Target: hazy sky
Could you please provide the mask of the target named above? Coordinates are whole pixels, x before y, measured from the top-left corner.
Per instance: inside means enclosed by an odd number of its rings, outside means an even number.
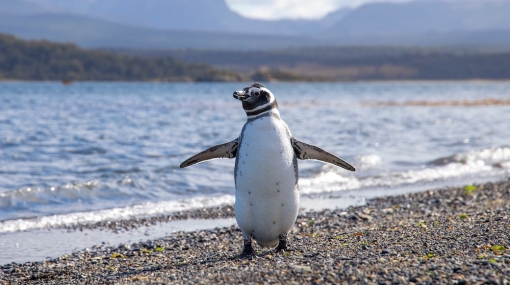
[[[226,0],[227,3],[232,10],[246,17],[258,19],[275,19],[290,18],[315,19],[320,18],[333,11],[339,8],[352,7],[356,7],[360,5],[372,2],[408,2],[411,0]]]

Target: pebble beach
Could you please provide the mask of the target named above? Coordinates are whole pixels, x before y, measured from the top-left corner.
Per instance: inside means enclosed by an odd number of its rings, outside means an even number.
[[[510,284],[510,181],[497,182],[370,199],[364,206],[301,213],[289,235],[289,250],[280,252],[255,246],[256,254],[252,256],[239,256],[243,245],[241,232],[236,226],[191,232],[178,232],[161,239],[116,246],[98,246],[39,262],[0,264],[0,284],[282,284]],[[231,206],[180,213],[162,217],[121,221],[117,223],[86,225],[81,227],[103,227],[107,230],[129,229],[144,224],[164,223],[176,219],[229,217],[234,215]]]

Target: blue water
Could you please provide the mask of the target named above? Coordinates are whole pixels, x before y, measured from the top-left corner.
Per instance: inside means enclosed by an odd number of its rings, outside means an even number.
[[[49,226],[167,213],[172,211],[233,203],[234,188],[233,173],[234,160],[217,160],[182,169],[177,166],[188,157],[210,146],[230,141],[237,137],[246,119],[239,101],[232,98],[232,93],[247,85],[243,83],[78,83],[68,86],[57,83],[0,83],[0,232],[12,232]],[[282,116],[297,139],[326,149],[354,165],[358,170],[354,173],[317,162],[300,161],[301,189],[304,197],[331,196],[347,191],[353,195],[371,189],[381,195],[414,190],[432,185],[449,185],[480,180],[501,180],[510,177],[510,106],[397,106],[375,107],[366,104],[372,102],[420,100],[432,101],[451,100],[510,99],[510,82],[465,83],[277,83],[265,84],[277,98]]]

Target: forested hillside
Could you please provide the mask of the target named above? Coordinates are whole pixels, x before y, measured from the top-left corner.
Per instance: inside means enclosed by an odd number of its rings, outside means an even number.
[[[86,50],[71,44],[61,44],[44,41],[25,41],[12,36],[0,34],[0,80],[40,80],[123,81],[348,81],[371,80],[468,80],[475,79],[506,80],[510,79],[510,52],[458,48],[334,47],[257,51],[160,50]]]
[[[202,64],[189,64],[176,60],[172,57],[166,56],[156,58],[128,55],[120,55],[112,52],[88,50],[82,49],[72,44],[61,44],[44,41],[25,41],[9,35],[0,34],[0,79],[5,80],[78,80],[85,81],[89,80],[106,81],[234,81],[247,80],[237,73],[221,70]]]
[[[297,77],[330,81],[387,80],[469,80],[473,79],[504,80],[510,79],[510,52],[486,49],[452,47],[448,48],[390,47],[373,47],[353,46],[351,47],[331,47],[292,49],[268,51],[217,51],[195,50],[157,51],[116,51],[125,54],[134,54],[159,57],[166,56],[171,56],[187,62],[199,62],[212,65],[218,68],[247,73],[252,73],[261,70],[276,70],[293,74]]]

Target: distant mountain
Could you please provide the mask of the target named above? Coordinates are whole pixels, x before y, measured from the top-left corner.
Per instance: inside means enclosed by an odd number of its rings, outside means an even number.
[[[374,3],[365,5],[351,12],[323,33],[330,35],[354,35],[358,37],[389,35],[393,36],[398,35],[414,34],[447,33],[459,32],[463,33],[500,30],[510,30],[510,1],[504,0],[488,0],[480,1],[466,0],[460,1],[422,0],[403,3]]]
[[[89,1],[35,0],[29,0],[35,2],[52,2],[57,6],[80,14],[108,20],[118,23],[128,25],[136,24],[138,26],[159,29],[167,29],[189,31],[214,31],[231,32],[230,23],[241,22],[250,22],[250,21],[230,11],[223,0],[146,0],[142,1],[138,0],[111,0]]]
[[[52,41],[74,43],[82,47],[91,48],[123,48],[156,49],[184,49],[188,48],[199,49],[219,49],[242,50],[273,49],[286,48],[296,46],[310,46],[317,45],[319,41],[311,41],[304,38],[285,36],[257,35],[256,39],[251,35],[214,32],[163,30],[124,25],[86,16],[63,14],[53,14],[46,13],[27,16],[9,15],[0,16],[0,32],[12,34],[25,39],[46,39]]]
[[[320,23],[321,27],[321,31],[327,30],[333,26],[338,23],[353,11],[353,9],[351,8],[344,8],[332,12],[328,14],[318,21]]]
[[[86,16],[111,21],[119,24],[164,30],[197,31],[232,33],[244,33],[274,35],[297,35],[309,32],[318,32],[322,26],[317,21],[297,20],[270,21],[247,19],[230,10],[224,0],[143,0],[108,0],[86,1],[52,0],[4,0],[10,2],[15,1],[22,3],[34,4],[40,7],[44,7],[41,11],[50,11],[54,13]],[[0,7],[0,11],[4,8]]]
[[[487,30],[499,30],[510,29],[510,0],[418,0],[401,3],[382,2],[363,5],[356,9],[340,9],[319,20],[288,20],[270,21],[247,19],[230,10],[224,0],[96,0],[92,1],[46,0],[2,0],[0,11],[7,9],[13,12],[25,14],[44,13],[75,14],[102,19],[126,25],[166,30],[199,31],[207,31],[231,33],[245,33],[275,35],[342,34],[387,34],[428,33],[469,32]]]
[[[0,15],[27,15],[48,12],[52,10],[45,5],[22,0],[1,0],[0,7]]]
[[[247,19],[231,11],[223,0],[82,0],[78,1],[62,0],[0,0],[0,32],[13,34],[26,39],[37,39],[44,38],[49,40],[75,43],[83,47],[159,49],[210,49],[251,50],[296,48],[315,46],[361,45],[477,45],[510,47],[510,0],[419,0],[403,3],[382,2],[363,5],[355,9],[343,9],[333,12],[319,20],[291,20],[269,21]]]

